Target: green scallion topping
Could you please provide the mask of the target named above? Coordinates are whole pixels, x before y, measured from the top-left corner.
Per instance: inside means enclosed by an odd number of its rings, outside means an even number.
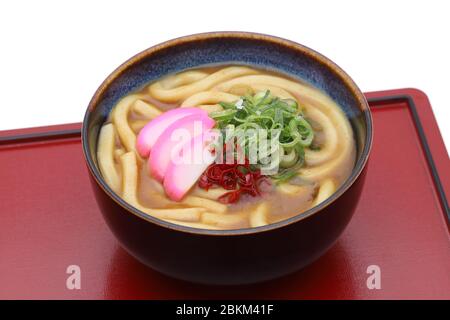
[[[300,168],[304,165],[304,148],[309,148],[313,142],[314,136],[314,131],[311,125],[305,118],[299,109],[297,101],[290,99],[283,99],[273,96],[268,89],[267,91],[258,92],[254,95],[247,95],[240,97],[240,99],[232,103],[221,102],[219,103],[225,110],[211,113],[210,116],[217,122],[217,126],[221,129],[232,128],[246,131],[252,129],[265,129],[268,134],[269,141],[275,138],[279,145],[279,153],[277,156],[279,168],[278,172],[270,176],[278,183],[286,181],[295,176]],[[255,139],[248,139],[244,143],[243,147],[246,152],[255,145]],[[256,165],[262,165],[269,159],[266,157]],[[279,132],[279,134],[273,135],[269,132]],[[273,157],[273,154],[266,156]]]

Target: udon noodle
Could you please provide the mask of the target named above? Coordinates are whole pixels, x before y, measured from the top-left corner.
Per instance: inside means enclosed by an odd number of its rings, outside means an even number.
[[[326,94],[308,84],[276,73],[243,66],[228,66],[219,68],[201,68],[170,75],[146,86],[138,92],[126,96],[119,101],[101,129],[98,142],[97,155],[99,167],[105,181],[113,191],[119,195],[127,202],[146,214],[177,224],[196,228],[215,229],[236,229],[262,226],[289,218],[317,205],[329,198],[349,176],[353,168],[355,160],[355,145],[352,128],[346,116],[339,106]],[[314,130],[314,139],[312,144],[319,148],[304,147],[304,164],[296,170],[296,175],[283,183],[273,183],[270,190],[258,197],[245,196],[235,203],[226,204],[216,200],[228,192],[219,186],[205,190],[196,183],[180,201],[174,201],[167,196],[162,183],[147,172],[147,159],[141,156],[136,148],[137,136],[146,124],[167,111],[175,108],[196,107],[204,110],[210,115],[224,110],[222,102],[232,104],[239,100],[241,96],[266,91],[281,99],[294,100]]]

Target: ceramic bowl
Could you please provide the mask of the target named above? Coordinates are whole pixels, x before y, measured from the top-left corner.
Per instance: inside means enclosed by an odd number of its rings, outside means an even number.
[[[334,63],[319,53],[297,43],[267,35],[239,32],[217,32],[192,35],[175,39],[152,47],[134,56],[112,72],[96,91],[86,111],[82,132],[83,149],[94,192],[104,218],[121,245],[134,257],[150,267],[172,277],[195,282],[214,284],[242,284],[269,280],[299,270],[321,256],[334,244],[349,222],[354,212],[363,186],[367,162],[372,142],[372,122],[369,107],[363,94],[348,75]],[[324,91],[340,105],[352,124],[357,148],[357,160],[351,175],[331,197],[317,206],[284,221],[257,228],[221,231],[190,228],[166,222],[146,214],[128,204],[109,188],[103,179],[98,167],[96,153],[99,131],[109,113],[120,98],[165,75],[191,68],[212,64],[217,65],[230,63],[249,65],[261,68],[277,70],[308,82]]]

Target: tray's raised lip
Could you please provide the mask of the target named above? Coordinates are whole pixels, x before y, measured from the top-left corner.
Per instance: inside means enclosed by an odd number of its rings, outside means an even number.
[[[389,105],[389,103],[406,102],[411,113],[418,135],[420,142],[425,154],[426,160],[429,166],[442,209],[446,217],[447,225],[450,226],[450,209],[444,187],[430,148],[430,145],[428,141],[413,97],[408,91],[416,91],[423,94],[426,97],[421,91],[414,89],[401,89],[385,92],[388,95],[378,95],[384,92],[372,92],[366,94],[369,106],[374,108],[373,104],[377,104],[377,108],[381,108],[385,105]],[[0,146],[12,143],[23,143],[47,140],[73,138],[81,137],[81,123],[72,123],[72,124],[11,130],[5,131],[0,131]],[[69,126],[69,129],[61,129],[65,126]],[[16,133],[21,132],[26,129],[26,133]]]
[[[384,102],[387,106],[390,103],[406,101],[414,122],[415,127],[417,131],[421,145],[425,153],[425,156],[430,169],[435,187],[438,194],[442,209],[446,216],[448,225],[450,225],[450,209],[444,188],[439,173],[432,155],[428,141],[417,110],[416,104],[412,96],[408,94],[398,94],[394,95],[369,98],[367,99],[370,107],[374,107],[370,104],[378,104],[377,108],[383,107]]]

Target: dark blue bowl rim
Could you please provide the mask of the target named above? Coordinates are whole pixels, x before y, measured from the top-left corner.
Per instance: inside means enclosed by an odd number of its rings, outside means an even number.
[[[127,60],[113,71],[103,82],[96,91],[89,104],[85,114],[82,126],[82,147],[85,159],[89,170],[96,182],[110,198],[127,211],[142,219],[168,229],[186,233],[217,236],[247,235],[266,232],[299,222],[321,211],[342,196],[353,184],[357,180],[367,163],[373,140],[373,126],[371,113],[366,98],[359,88],[349,75],[336,64],[325,56],[310,48],[293,41],[270,35],[250,32],[230,31],[220,31],[194,34],[169,40],[146,49]],[[91,155],[89,149],[87,124],[90,120],[91,111],[95,108],[109,85],[121,74],[132,65],[163,49],[185,43],[220,37],[242,39],[254,39],[271,42],[297,50],[314,58],[337,74],[358,101],[364,116],[364,120],[366,127],[366,136],[361,154],[348,179],[338,188],[333,195],[318,205],[294,216],[284,220],[264,226],[230,230],[217,230],[194,228],[171,223],[142,212],[125,201],[106,184]]]

